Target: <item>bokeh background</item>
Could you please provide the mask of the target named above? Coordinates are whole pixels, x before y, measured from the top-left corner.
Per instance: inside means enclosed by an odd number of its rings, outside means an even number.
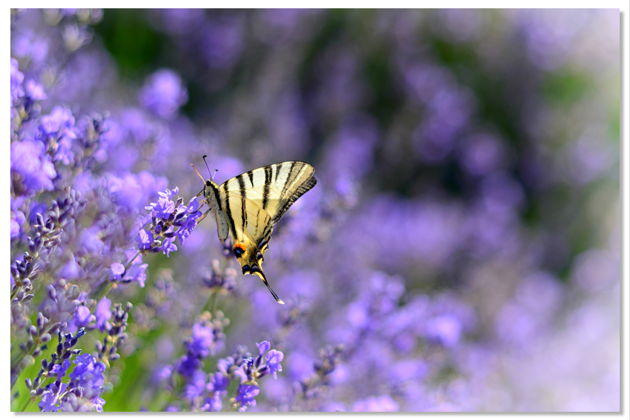
[[[287,305],[279,307],[256,278],[240,276],[235,259],[224,256],[212,219],[207,217],[171,255],[144,254],[146,278],[118,284],[107,296],[113,304],[132,302],[118,359],[108,365],[98,389],[105,411],[200,410],[211,392],[211,373],[242,344],[255,354],[256,343],[267,340],[284,355],[281,373],[261,379],[253,411],[612,411],[620,410],[620,21],[619,10],[13,10],[11,19],[12,95],[12,261],[19,260],[33,234],[37,213],[72,187],[85,200],[56,248],[41,259],[32,300],[12,303],[12,352],[18,354],[39,311],[71,332],[83,324],[88,331],[76,345],[89,354],[103,335],[97,305],[99,279],[132,248],[148,206],[163,189],[176,187],[186,203],[203,186],[189,163],[208,173],[200,157],[206,153],[217,183],[261,165],[293,159],[313,164],[318,185],[296,202],[277,227],[264,263],[268,279]],[[40,410],[39,398],[27,401],[25,379],[35,377],[48,350],[14,362],[13,410]],[[193,325],[206,317],[211,312],[215,333],[193,379],[182,373],[181,365],[195,340]],[[64,309],[51,304],[50,285],[61,294],[76,286]],[[18,147],[46,132],[48,151]],[[83,148],[67,160],[59,155],[64,146]],[[231,387],[220,408],[234,411]],[[30,155],[40,166],[25,170]]]

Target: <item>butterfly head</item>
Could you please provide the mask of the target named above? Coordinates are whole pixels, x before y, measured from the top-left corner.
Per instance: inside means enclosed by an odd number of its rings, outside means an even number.
[[[210,208],[215,209],[220,208],[219,197],[219,187],[214,181],[210,179],[206,179],[204,182],[204,186],[203,193],[205,197]]]
[[[204,191],[205,195],[208,195],[219,188],[218,184],[216,183],[211,179],[205,179],[204,182]]]
[[[213,192],[218,191],[219,185],[213,181],[214,177],[218,171],[216,168],[213,174],[211,171],[206,160],[207,155],[203,154],[203,159],[206,166],[211,177],[206,180],[192,162],[191,166],[200,179],[204,182],[204,187],[203,192],[206,197],[210,196]]]

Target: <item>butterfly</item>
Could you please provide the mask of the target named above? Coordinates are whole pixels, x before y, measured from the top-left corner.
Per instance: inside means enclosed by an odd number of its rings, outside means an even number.
[[[275,225],[296,200],[316,185],[317,180],[314,176],[314,168],[308,163],[297,161],[286,161],[254,169],[229,179],[220,185],[209,179],[204,180],[203,194],[207,203],[215,218],[219,240],[223,243],[231,235],[231,250],[241,266],[243,275],[251,274],[259,277],[279,304],[284,304],[269,284],[262,269],[262,265]],[[199,176],[204,178],[196,171]]]

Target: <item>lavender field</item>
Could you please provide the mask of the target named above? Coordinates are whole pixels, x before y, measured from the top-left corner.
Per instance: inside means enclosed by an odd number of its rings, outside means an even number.
[[[13,411],[253,411],[551,412],[620,410],[621,237],[620,184],[620,14],[618,10],[88,10],[12,10],[10,76],[11,405]],[[216,223],[202,194],[203,184],[190,164],[219,184],[250,169],[288,160],[306,161],[315,167],[316,186],[297,200],[276,226],[265,257],[265,274],[286,305],[279,305],[256,276],[243,276],[231,250],[218,240]]]

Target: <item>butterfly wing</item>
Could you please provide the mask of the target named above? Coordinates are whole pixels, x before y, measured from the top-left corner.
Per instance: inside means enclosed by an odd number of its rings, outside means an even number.
[[[266,247],[275,224],[297,199],[313,187],[316,183],[313,167],[307,163],[296,161],[287,161],[252,170],[228,180],[219,187],[220,194],[224,202],[223,208],[227,217],[234,241],[251,241],[261,249]]]
[[[229,233],[231,233],[234,245],[238,243],[257,246],[262,238],[269,233],[273,228],[273,222],[268,212],[266,212],[258,202],[249,198],[243,193],[231,191],[222,191],[223,202],[225,207],[224,215]]]
[[[213,212],[217,225],[217,231],[219,239],[223,242],[227,239],[229,231],[228,222],[227,218],[224,212],[216,208],[213,208]]]
[[[210,180],[205,181],[204,195],[216,221],[218,236],[221,242],[225,242],[229,233],[228,219],[222,206],[222,201],[220,197],[219,188],[217,184]]]
[[[297,199],[313,187],[316,183],[313,167],[307,163],[296,161],[287,161],[252,170],[228,180],[219,187],[220,203],[233,239],[233,248],[244,274],[253,274],[258,275],[278,302],[283,303],[270,287],[262,270],[263,257],[268,245],[275,224]]]

